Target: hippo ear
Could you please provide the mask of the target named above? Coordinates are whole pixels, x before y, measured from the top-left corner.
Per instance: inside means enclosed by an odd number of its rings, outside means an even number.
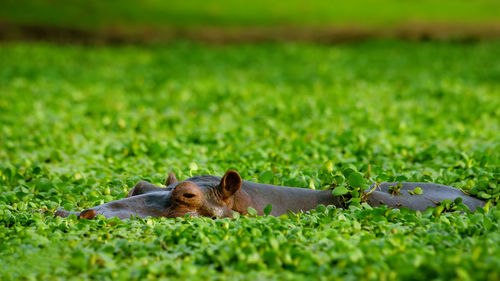
[[[224,197],[224,198],[228,198],[231,196],[240,189],[242,182],[240,175],[235,171],[233,170],[228,170],[222,178],[222,179],[219,186],[221,190]]]
[[[169,185],[178,181],[174,173],[172,172],[170,172],[167,179],[165,183],[166,186],[170,186]]]

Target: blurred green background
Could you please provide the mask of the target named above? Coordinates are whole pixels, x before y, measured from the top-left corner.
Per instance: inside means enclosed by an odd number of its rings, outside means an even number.
[[[500,9],[500,0],[477,0],[473,1],[459,0],[363,0],[347,1],[335,0],[331,1],[323,0],[307,1],[303,0],[273,1],[212,0],[208,1],[197,0],[187,1],[173,0],[169,1],[153,0],[138,1],[128,0],[109,0],[105,1],[85,0],[62,1],[58,0],[3,0],[0,12],[0,23],[69,28],[87,31],[118,30],[126,30],[133,33],[139,30],[188,29],[204,28],[257,27],[261,28],[272,27],[333,27],[340,28],[353,27],[375,29],[383,29],[389,27],[423,25],[453,25],[458,29],[463,25],[485,25],[498,32]]]

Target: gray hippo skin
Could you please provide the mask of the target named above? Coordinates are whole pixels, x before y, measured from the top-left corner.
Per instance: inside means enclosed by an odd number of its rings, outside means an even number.
[[[344,199],[340,196],[333,196],[330,190],[316,190],[261,184],[242,180],[236,171],[230,170],[222,177],[207,175],[195,176],[179,182],[171,172],[166,182],[166,187],[159,187],[144,181],[139,182],[128,194],[127,198],[110,202],[79,212],[70,212],[63,210],[58,210],[55,215],[65,217],[75,213],[79,218],[91,219],[100,213],[106,217],[130,218],[131,215],[141,217],[176,217],[183,216],[188,213],[192,216],[219,217],[232,217],[233,211],[245,215],[249,206],[256,209],[259,215],[264,214],[263,210],[268,204],[272,205],[271,215],[278,216],[289,212],[307,211],[315,208],[320,204],[346,208]],[[375,189],[367,195],[366,202],[373,207],[384,205],[393,208],[407,208],[422,211],[429,207],[435,207],[437,202],[447,199],[453,201],[458,197],[462,197],[462,202],[471,210],[475,210],[479,206],[484,206],[485,202],[467,195],[461,191],[452,187],[431,183],[418,183],[402,182],[398,195],[391,195],[389,187],[400,183],[382,183],[377,186],[370,186]],[[424,192],[420,195],[410,195],[409,191],[416,187],[420,187]]]

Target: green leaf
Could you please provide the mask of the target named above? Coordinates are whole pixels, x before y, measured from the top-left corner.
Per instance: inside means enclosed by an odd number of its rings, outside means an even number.
[[[350,186],[355,187],[362,187],[364,184],[364,179],[362,174],[358,172],[351,172],[347,178],[347,181]]]
[[[334,180],[336,185],[341,185],[343,184],[345,179],[344,176],[340,175],[336,175],[335,177],[334,175]]]
[[[359,197],[359,195],[360,195],[358,190],[357,189],[355,190],[351,190],[351,192],[350,193],[352,197]]]
[[[349,167],[344,169],[343,170],[342,172],[345,178],[348,178],[351,173],[356,172],[355,170]]]
[[[444,205],[440,205],[436,207],[435,206],[434,212],[435,216],[439,216],[444,210],[445,209]]]
[[[337,186],[337,187],[333,189],[332,194],[332,195],[337,196],[344,195],[348,193],[349,191],[348,189],[343,186]]]
[[[361,198],[352,198],[349,200],[350,206],[355,206],[360,207],[361,205],[360,206],[361,200]]]
[[[325,212],[326,210],[326,206],[322,204],[320,204],[316,207],[316,211],[321,212]]]
[[[248,207],[247,210],[248,215],[253,217],[257,216],[257,210],[251,207]]]
[[[198,165],[196,163],[192,162],[189,164],[189,168],[191,172],[197,171],[198,169]]]
[[[363,202],[362,201],[361,206],[366,209],[370,209],[371,211],[372,207],[368,204],[369,203]]]
[[[411,195],[420,195],[424,192],[423,191],[420,187],[417,187],[412,190],[410,190],[407,192]]]
[[[491,197],[491,195],[483,191],[480,191],[478,194],[479,197],[485,199],[490,199]]]
[[[325,170],[330,173],[333,173],[334,167],[333,161],[330,160],[326,162],[324,166],[325,166]]]
[[[259,176],[259,182],[262,183],[272,183],[274,176],[274,174],[269,170],[262,172]]]
[[[269,204],[268,205],[267,204],[263,210],[264,214],[266,215],[270,215],[272,210],[272,206],[273,205]]]
[[[239,219],[241,215],[240,213],[233,211],[232,214],[233,219]]]
[[[309,189],[315,190],[316,189],[314,184],[314,180],[312,179],[310,179],[308,187],[309,187]]]
[[[38,166],[36,166],[33,170],[33,174],[36,175],[40,174],[41,170],[42,169]]]

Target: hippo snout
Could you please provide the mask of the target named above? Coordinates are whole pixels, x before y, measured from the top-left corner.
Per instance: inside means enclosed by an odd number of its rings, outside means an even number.
[[[85,219],[90,219],[94,218],[97,214],[97,212],[96,210],[88,209],[81,212],[74,212],[68,211],[61,209],[60,209],[56,211],[54,215],[56,217],[62,217],[64,218],[70,216],[71,214],[75,214],[78,218]]]
[[[74,212],[68,211],[61,209],[60,209],[58,210],[54,213],[55,218],[56,217],[63,217],[63,218],[67,217],[72,214],[74,214],[78,216],[79,216],[80,212]]]
[[[165,215],[170,205],[170,201],[171,191],[155,191],[147,193],[133,196],[110,202],[84,210],[81,212],[72,212],[61,210],[56,211],[55,216],[66,217],[74,213],[79,219],[92,219],[99,215],[102,215],[107,218],[117,217],[121,219],[127,219],[132,217],[130,216],[135,216],[143,218],[148,217],[161,217]]]

